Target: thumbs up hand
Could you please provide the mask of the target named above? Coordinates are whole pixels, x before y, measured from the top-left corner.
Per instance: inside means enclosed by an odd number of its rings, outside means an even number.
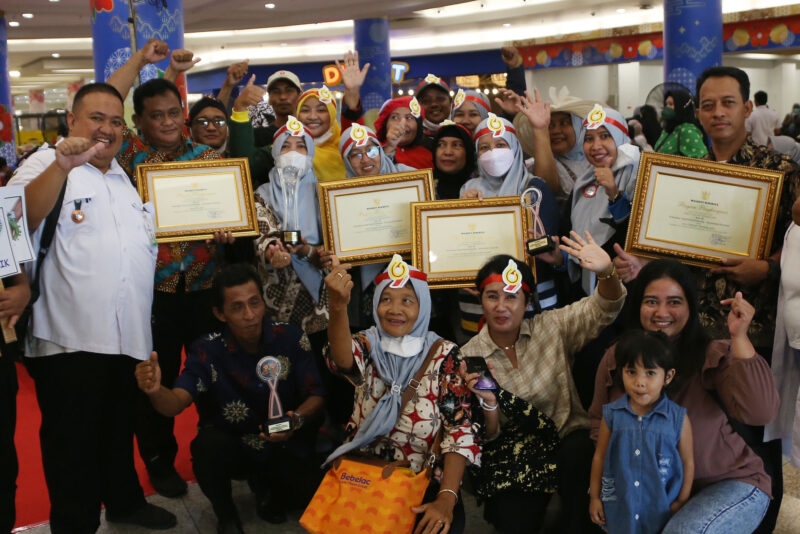
[[[617,274],[623,282],[627,283],[636,278],[645,262],[640,258],[624,251],[624,250],[619,244],[615,243],[614,246],[614,250],[617,255],[613,261],[615,265]]]
[[[255,84],[256,75],[254,73],[249,79],[246,85],[239,94],[234,103],[233,111],[245,111],[250,106],[255,105],[262,101],[264,96],[266,93],[265,89],[259,85]]]
[[[135,375],[138,387],[144,392],[149,395],[157,393],[161,387],[161,371],[158,362],[158,357],[156,352],[152,352],[149,360],[141,362],[136,366]]]

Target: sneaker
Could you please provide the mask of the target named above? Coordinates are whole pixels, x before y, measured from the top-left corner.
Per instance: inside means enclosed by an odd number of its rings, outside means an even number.
[[[186,494],[188,489],[187,483],[184,481],[173,467],[169,470],[163,473],[155,474],[149,473],[149,478],[152,485],[158,494],[168,498],[175,498],[180,497]]]
[[[105,515],[108,522],[113,523],[121,523],[134,525],[153,530],[166,530],[175,527],[177,524],[176,516],[170,512],[162,508],[150,503],[146,503],[134,512],[124,516],[118,516],[107,510]]]
[[[284,508],[278,501],[278,500],[270,496],[260,495],[257,494],[256,499],[256,511],[258,516],[263,520],[272,524],[279,524],[287,521],[287,517]]]

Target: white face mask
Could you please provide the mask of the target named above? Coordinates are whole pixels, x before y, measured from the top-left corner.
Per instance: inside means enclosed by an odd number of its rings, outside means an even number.
[[[299,171],[299,176],[303,175],[307,165],[308,156],[293,150],[282,154],[278,155],[275,162],[276,167],[280,169],[291,166],[296,167]]]
[[[386,335],[381,337],[381,346],[384,351],[405,358],[417,356],[423,350],[424,338],[407,335],[400,338]]]
[[[504,176],[510,168],[514,160],[514,152],[509,148],[495,148],[482,154],[478,160],[481,167],[488,175],[496,178]]]

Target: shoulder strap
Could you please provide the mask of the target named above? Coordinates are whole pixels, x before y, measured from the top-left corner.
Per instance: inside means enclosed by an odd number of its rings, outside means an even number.
[[[443,339],[439,339],[431,346],[425,358],[415,374],[401,395],[401,400],[400,409],[401,413],[404,408],[414,395],[415,395],[428,366],[438,352],[444,341]]]
[[[34,276],[30,283],[31,289],[31,297],[28,305],[31,306],[38,298],[40,294],[40,277],[42,264],[48,252],[50,246],[52,242],[64,199],[68,180],[68,177],[64,182],[55,205],[45,218],[43,230],[40,240],[40,244]]]

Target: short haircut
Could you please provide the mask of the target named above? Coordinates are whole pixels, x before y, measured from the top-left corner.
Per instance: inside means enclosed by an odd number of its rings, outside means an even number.
[[[212,284],[212,292],[214,300],[213,306],[220,310],[224,309],[225,297],[225,290],[229,288],[246,284],[251,281],[255,283],[260,294],[262,290],[262,281],[256,269],[251,265],[244,263],[236,263],[223,266],[214,278]]]
[[[531,292],[536,292],[536,282],[530,267],[525,262],[508,255],[496,255],[481,267],[475,279],[475,286],[478,291],[482,293],[481,286],[485,279],[495,274],[501,275],[508,265],[509,260],[513,260],[516,264],[522,276],[522,282],[527,285]],[[531,294],[526,294],[527,301],[534,296]]]
[[[124,107],[124,101],[122,97],[115,87],[109,84],[100,82],[96,82],[85,85],[79,89],[79,90],[75,95],[72,106],[72,112],[74,113],[79,109],[83,102],[83,99],[89,95],[95,93],[104,93],[109,94],[119,99],[121,105]]]
[[[634,367],[640,358],[643,366],[647,369],[661,368],[667,371],[675,367],[673,346],[670,340],[663,332],[635,329],[626,331],[620,338],[615,349],[615,358],[617,374],[619,376],[625,367]]]
[[[133,97],[134,109],[135,115],[141,115],[144,110],[144,100],[150,98],[171,92],[177,97],[179,102],[182,104],[182,100],[181,95],[176,85],[170,81],[162,78],[155,78],[144,83],[134,90]]]
[[[768,96],[765,91],[759,90],[761,91],[757,91],[754,95],[754,98],[755,104],[759,106],[768,104],[767,103]]]
[[[728,77],[732,77],[738,82],[743,101],[749,100],[750,84],[749,78],[743,70],[736,67],[726,66],[711,67],[703,71],[696,83],[696,97],[699,103],[700,95],[700,91],[702,86],[708,78]]]
[[[189,113],[189,122],[191,122],[202,112],[209,108],[214,108],[222,112],[227,118],[227,112],[223,103],[215,98],[204,96],[191,107]]]

